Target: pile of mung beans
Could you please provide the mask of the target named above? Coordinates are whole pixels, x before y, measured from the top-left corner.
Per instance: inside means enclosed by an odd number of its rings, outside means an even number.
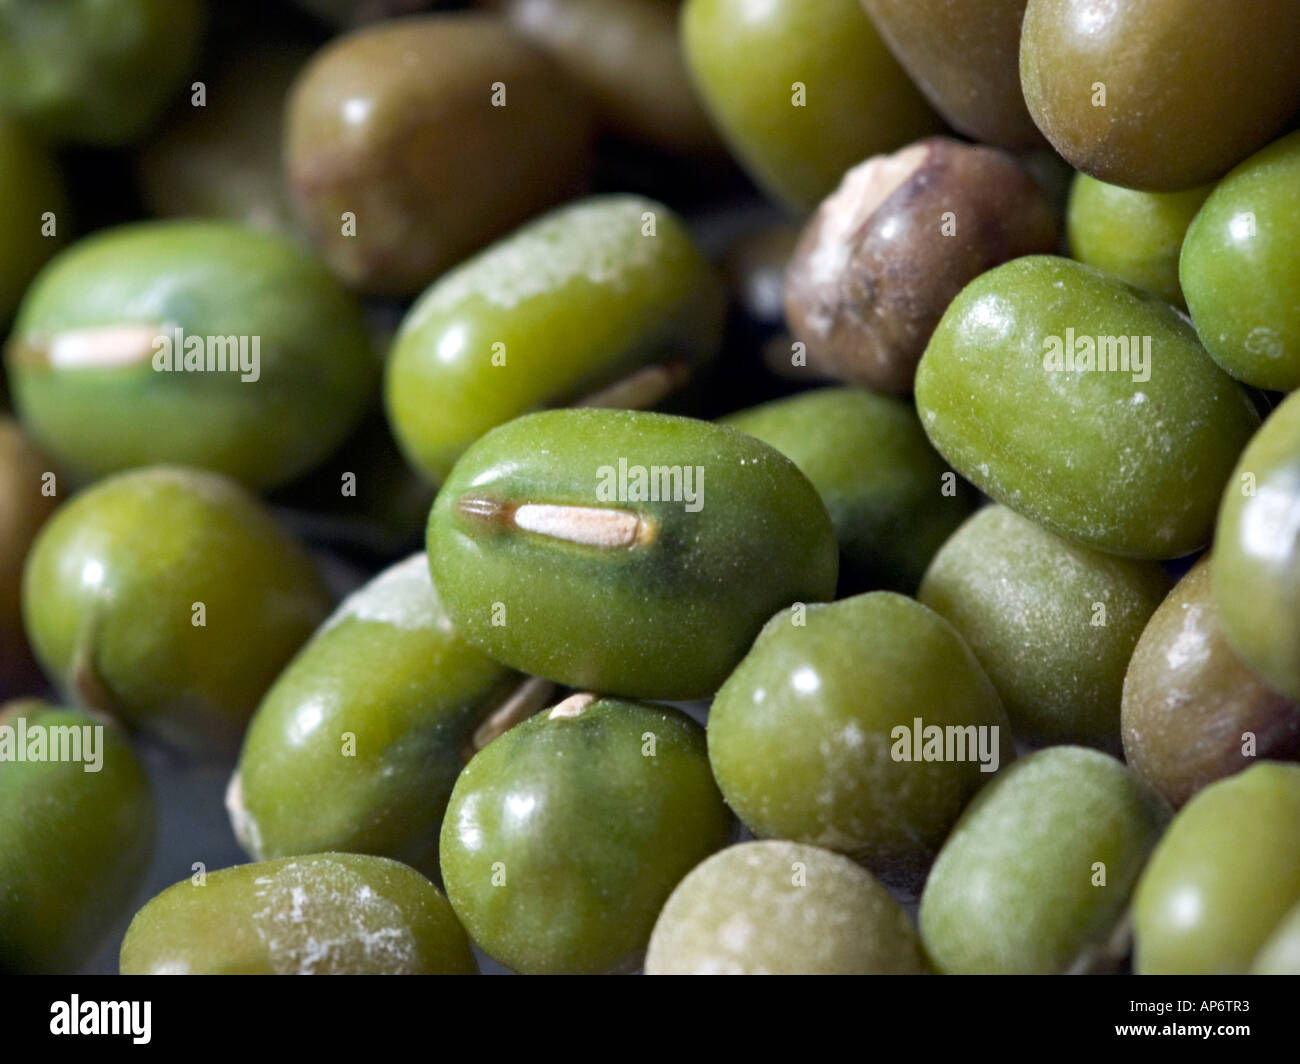
[[[1300,17],[1300,0],[229,0],[0,0],[0,322],[5,370],[0,457],[0,971],[78,973],[107,949],[122,974],[535,973],[1300,973],[1300,404]],[[225,799],[186,779],[226,779]]]

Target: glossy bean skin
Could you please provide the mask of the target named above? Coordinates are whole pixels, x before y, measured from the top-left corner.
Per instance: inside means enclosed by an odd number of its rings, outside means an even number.
[[[878,35],[856,0],[685,0],[680,25],[687,66],[698,91],[719,132],[750,175],[776,201],[794,213],[806,213],[831,191],[847,168],[873,154],[891,150],[938,129],[938,120]]]
[[[1245,972],[1282,917],[1300,898],[1300,838],[1295,829],[1300,820],[1300,765],[1263,761],[1237,774],[1212,784],[1194,796],[1175,818],[1148,863],[1134,895],[1135,971],[1139,974],[1225,974]]]
[[[1022,31],[1020,58],[1021,85],[1032,117],[1053,145],[1075,168],[1109,183],[1152,191],[1176,191],[1212,182],[1273,137],[1300,104],[1300,67],[1294,61],[1294,42],[1300,31],[1300,8],[1288,3],[1226,5],[1214,0],[1148,0],[1139,4],[1099,4],[1092,0],[1028,0]]]
[[[964,641],[949,623],[921,604],[891,592],[871,592],[830,604],[795,607],[775,615],[713,701],[708,724],[709,753],[716,780],[733,811],[758,838],[787,838],[845,853],[863,864],[887,885],[914,890],[965,804],[1015,754],[1006,715],[994,689]],[[928,758],[912,737],[918,717],[922,726],[966,728],[970,745],[948,759]]]
[[[123,940],[118,968],[123,975],[319,975],[478,974],[469,943],[444,896],[420,874],[398,862],[374,856],[328,853],[230,867],[180,881],[153,898],[136,914]]]
[[[24,627],[49,679],[71,697],[188,750],[205,755],[232,752],[256,704],[285,663],[325,617],[330,599],[305,549],[283,531],[253,497],[227,478],[187,469],[156,467],[108,478],[69,501],[45,524],[28,557],[23,578]]]
[[[1300,535],[1295,516],[1300,505],[1300,399],[1293,395],[1274,410],[1245,450],[1224,491],[1218,521],[1214,551],[1214,596],[1223,628],[1234,649],[1266,682],[1292,699],[1300,699]]]
[[[733,825],[710,774],[702,729],[679,710],[577,694],[505,733],[482,749],[457,780],[442,831],[441,862],[449,899],[475,942],[498,961],[524,974],[624,972],[639,965],[657,915],[671,892],[691,868],[727,842]]]
[[[824,601],[834,593],[838,560],[832,523],[816,490],[789,460],[755,438],[727,427],[670,415],[600,410],[563,410],[527,415],[490,432],[460,459],[433,506],[427,540],[433,578],[456,626],[468,641],[507,665],[563,684],[641,698],[707,698],[721,684],[771,613],[793,601]]]
[[[1158,563],[1117,558],[1070,543],[1004,507],[995,505],[980,510],[943,545],[928,569],[917,598],[953,623],[966,639],[1000,694],[1018,738],[1037,745],[1070,742],[1095,746],[1113,753],[1119,752],[1121,694],[1126,668],[1143,628],[1168,591],[1171,582]]]
[[[358,302],[308,253],[285,237],[222,221],[176,220],[132,224],[101,231],[67,249],[48,264],[26,293],[4,354],[19,417],[49,454],[83,480],[151,464],[176,463],[222,472],[260,490],[283,484],[325,458],[359,422],[373,396],[380,375]]]
[[[1211,355],[1232,376],[1256,387],[1289,392],[1300,386],[1300,311],[1294,295],[1300,283],[1300,140],[1299,132],[1286,136],[1246,159],[1216,186],[1188,230],[1179,267],[1194,325]]]
[[[436,281],[405,316],[389,355],[385,393],[390,422],[411,462],[439,483],[468,446],[493,427],[537,409],[562,405],[653,406],[682,388],[714,354],[720,342],[725,305],[721,285],[678,217],[658,201],[613,194],[569,204],[518,230]]]
[[[1007,148],[1034,147],[1043,139],[1029,114],[1021,90],[1018,62],[1023,18],[1027,0],[986,0],[974,11],[960,0],[861,0],[877,29],[935,109],[958,131],[980,142]]]
[[[1171,193],[1147,192],[1111,185],[1081,173],[1076,174],[1071,185],[1067,213],[1068,241],[1072,257],[1183,308],[1186,304],[1179,281],[1179,257],[1188,227],[1213,189],[1213,184]]]
[[[29,700],[0,706],[0,724],[12,738],[0,738],[5,753],[0,763],[0,972],[67,974],[88,961],[117,920],[124,916],[145,878],[154,842],[155,816],[150,787],[144,771],[121,732],[100,716]],[[68,743],[83,760],[24,760],[12,746],[23,736],[30,754],[35,734],[40,734],[44,755],[52,758],[55,743]]]
[[[1135,883],[1172,813],[1159,794],[1119,761],[1103,753],[1079,747],[1058,746],[1036,752],[1017,762],[981,792],[962,816],[935,862],[921,901],[920,926],[926,949],[938,968],[948,974],[1057,974],[1098,962],[1123,919]]]
[[[285,122],[285,175],[299,220],[333,270],[350,285],[370,293],[405,296],[417,293],[450,266],[539,211],[571,196],[585,182],[590,125],[586,105],[553,61],[521,39],[503,20],[486,13],[440,13],[380,22],[333,40],[308,64],[290,93]]]
[[[882,589],[913,593],[933,554],[973,509],[974,497],[968,486],[953,475],[929,444],[912,409],[902,401],[863,390],[830,387],[771,402],[726,417],[725,423],[751,434],[789,457],[816,487],[832,519],[840,549],[840,594]]]
[[[136,141],[153,127],[196,60],[208,10],[202,0],[71,0],[61,3],[8,2],[0,6],[0,109],[56,139],[109,147]]]
[[[1251,967],[1251,974],[1300,975],[1300,902],[1282,920],[1256,956]]]
[[[452,627],[432,585],[425,556],[421,552],[389,568],[342,603],[270,688],[251,721],[226,800],[236,834],[255,861],[318,852],[361,852],[396,858],[427,874],[437,875],[438,831],[454,780],[472,753],[473,733],[522,680],[463,642]]]
[[[647,953],[645,968],[650,975],[833,974],[923,974],[928,968],[916,933],[903,909],[869,873],[845,857],[819,848],[785,841],[771,840],[737,844],[703,861],[676,887],[656,922]]]
[[[968,285],[946,311],[917,370],[916,398],[923,425],[932,442],[957,471],[999,502],[1073,541],[1106,552],[1141,558],[1174,558],[1197,549],[1209,540],[1217,501],[1235,459],[1259,423],[1249,396],[1213,363],[1186,320],[1165,303],[1077,262],[1049,256],[1028,256],[995,268]]]
[[[1206,555],[1182,579],[1151,618],[1135,648],[1125,676],[1122,717],[1125,759],[1177,808],[1205,786],[1250,766],[1258,759],[1300,759],[1300,706],[1268,685],[1242,662],[1225,637],[1212,594],[1212,564]]]

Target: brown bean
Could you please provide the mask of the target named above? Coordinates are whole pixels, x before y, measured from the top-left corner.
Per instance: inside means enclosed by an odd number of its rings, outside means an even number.
[[[974,12],[968,0],[861,0],[886,43],[934,107],[957,131],[986,143],[1007,148],[1023,148],[1042,143],[1042,137],[1029,114],[1020,88],[1019,65],[1021,27],[1027,0],[981,0]]]
[[[1135,649],[1124,681],[1121,716],[1124,751],[1127,761],[1175,806],[1180,806],[1202,787],[1251,766],[1258,759],[1300,759],[1300,706],[1268,686],[1236,656],[1223,633],[1211,593],[1211,564],[1207,555],[1180,581],[1149,621]]]
[[[417,293],[445,269],[547,207],[570,197],[583,183],[587,170],[590,127],[584,102],[553,60],[520,38],[504,21],[486,14],[451,13],[420,16],[380,23],[338,38],[315,57],[296,82],[287,110],[285,155],[287,179],[300,220],[334,271],[355,288],[397,296]]]
[[[809,365],[843,381],[893,393],[910,392],[920,355],[948,304],[967,283],[986,270],[1018,256],[1055,250],[1060,219],[1048,196],[1010,153],[944,138],[926,138],[892,155],[874,157],[847,172],[839,188],[823,202],[805,229],[787,271],[785,301],[788,322],[795,337],[807,345]]]

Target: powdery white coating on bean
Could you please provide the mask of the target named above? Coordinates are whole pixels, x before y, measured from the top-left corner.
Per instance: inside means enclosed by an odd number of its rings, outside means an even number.
[[[1082,747],[1056,746],[1019,761],[981,793],[958,822],[933,867],[920,906],[920,928],[928,954],[941,970],[951,973],[1014,974],[1052,973],[1066,970],[1083,953],[1108,937],[1124,914],[1133,887],[1171,812],[1160,797],[1117,759]]]
[[[1285,343],[1277,330],[1264,325],[1254,326],[1247,335],[1244,346],[1252,354],[1279,361],[1286,353]],[[1222,335],[1220,340],[1227,340]]]
[[[357,871],[327,857],[316,857],[309,861],[288,861],[254,880],[254,906],[251,916],[254,929],[265,946],[275,974],[312,974],[345,971],[394,974],[416,974],[419,966],[419,949],[406,915],[398,905],[381,896]]]
[[[1157,563],[1117,558],[1069,542],[1000,505],[991,505],[975,514],[949,539],[932,562],[917,597],[952,622],[965,637],[1001,695],[1019,735],[1036,742],[1065,741],[1096,743],[1118,752],[1120,703],[1124,671],[1143,628],[1171,585]]]
[[[848,859],[816,847],[784,841],[762,841],[735,845],[698,865],[675,890],[662,911],[650,941],[646,962],[647,974],[843,974],[866,973],[910,974],[924,971],[916,936],[903,910],[870,874]]]
[[[651,200],[630,196],[613,196],[593,199],[556,211],[482,252],[438,281],[416,304],[403,327],[403,333],[419,328],[428,318],[455,309],[471,297],[507,309],[554,291],[572,279],[584,279],[592,285],[631,289],[642,270],[652,264],[660,250],[656,238],[643,234],[645,213],[659,214],[663,208]]]
[[[319,630],[324,632],[349,619],[384,624],[405,630],[417,630],[440,627],[449,629],[450,623],[442,609],[433,586],[426,553],[419,552],[387,569],[345,599]]]
[[[842,284],[865,227],[878,207],[924,163],[929,147],[922,144],[908,147],[895,154],[873,157],[849,170],[836,190],[819,207],[814,219],[816,242],[805,259],[806,281],[811,287],[825,291],[825,300],[811,302],[805,322],[823,340],[831,335],[839,302],[834,296]]]

